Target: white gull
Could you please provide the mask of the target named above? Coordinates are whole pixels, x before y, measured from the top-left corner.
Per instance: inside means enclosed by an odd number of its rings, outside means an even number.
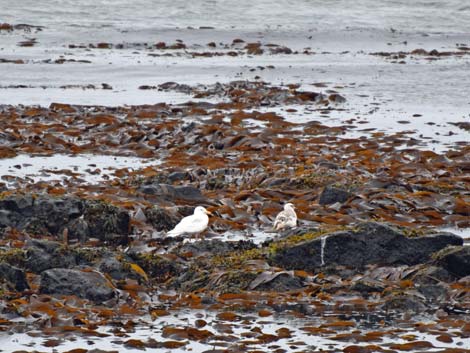
[[[288,203],[284,205],[284,210],[279,213],[276,217],[274,222],[273,229],[276,231],[281,230],[287,228],[293,228],[297,226],[297,216],[292,203]]]
[[[209,220],[208,214],[211,213],[204,208],[205,207],[199,206],[195,208],[193,215],[188,216],[183,218],[171,231],[167,232],[166,236],[175,237],[180,236],[184,234],[195,234],[203,232],[207,228]]]

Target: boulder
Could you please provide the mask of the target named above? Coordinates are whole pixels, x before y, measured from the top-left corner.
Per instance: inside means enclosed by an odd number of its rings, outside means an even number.
[[[319,200],[319,204],[322,205],[327,205],[337,203],[335,202],[343,203],[349,199],[353,194],[343,189],[338,188],[330,186],[326,186],[328,187],[325,187],[320,196]]]
[[[0,279],[6,280],[16,291],[23,291],[29,289],[28,283],[26,279],[26,276],[24,271],[16,267],[10,265],[4,262],[0,263]]]
[[[130,224],[130,216],[127,211],[105,202],[92,200],[87,200],[85,203],[85,209],[83,214],[83,218],[87,225],[89,236],[97,238],[103,241],[115,244],[125,245],[129,242]]]
[[[337,266],[344,266],[349,268],[360,269],[372,264],[389,266],[406,265],[415,265],[429,261],[432,254],[450,245],[461,245],[463,242],[461,237],[450,233],[441,233],[423,237],[409,238],[396,229],[383,224],[371,222],[359,225],[357,229],[332,233],[319,238],[284,248],[275,252],[270,258],[271,264],[287,269],[302,269],[308,271],[314,271],[322,267],[333,268]]]
[[[194,187],[190,186],[174,186],[166,184],[161,184],[156,183],[152,184],[146,184],[139,187],[138,190],[140,192],[147,195],[154,196],[161,199],[174,202],[177,201],[181,201],[187,203],[198,204],[207,202],[206,198],[202,194],[200,190]]]
[[[74,254],[64,248],[61,243],[44,240],[32,239],[27,245],[26,252],[25,267],[30,271],[36,273],[41,273],[41,272],[49,269],[58,267],[63,268],[68,268],[76,266],[76,259]]]
[[[470,275],[470,246],[462,246],[453,248],[438,254],[437,259],[438,264],[440,265],[451,274],[460,278]]]
[[[73,196],[65,196],[57,197],[45,194],[35,195],[30,194],[22,195],[10,195],[0,200],[0,229],[9,227],[25,231],[31,234],[48,235],[62,237],[64,230],[68,230],[69,239],[76,239],[83,241],[91,237],[105,241],[123,244],[128,242],[128,238],[130,223],[130,217],[127,211],[101,201],[79,199]]]
[[[73,269],[56,268],[42,272],[39,291],[44,294],[61,295],[73,295],[99,303],[115,298],[118,294],[110,282],[100,273],[96,271],[84,271]]]
[[[84,206],[82,201],[74,197],[54,197],[47,195],[40,195],[34,196],[30,194],[24,195],[11,195],[0,200],[0,227],[10,227],[27,231],[34,234],[51,234],[56,235],[60,233],[66,223],[78,217],[83,213]]]
[[[174,228],[180,219],[170,212],[162,208],[157,206],[146,208],[144,212],[147,221],[154,227],[156,231],[168,231]]]

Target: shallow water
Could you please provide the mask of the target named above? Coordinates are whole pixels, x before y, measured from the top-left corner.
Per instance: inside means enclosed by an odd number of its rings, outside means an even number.
[[[91,155],[87,154],[79,155],[68,155],[56,154],[49,156],[41,156],[19,155],[13,158],[0,159],[0,176],[10,179],[17,178],[26,179],[31,182],[46,181],[62,181],[71,177],[70,172],[73,173],[73,177],[81,179],[83,183],[95,184],[107,179],[111,179],[115,178],[114,172],[119,168],[139,169],[151,165],[160,164],[156,160],[132,157],[127,157],[100,155]]]
[[[68,333],[57,335],[45,336],[39,331],[33,330],[15,334],[0,336],[0,345],[8,351],[31,349],[42,351],[46,349],[43,345],[51,338],[56,339],[58,345],[49,351],[62,352],[79,348],[111,350],[124,350],[128,352],[142,352],[142,350],[124,343],[132,338],[147,343],[150,338],[156,342],[175,341],[187,343],[179,348],[167,349],[159,348],[163,351],[180,352],[200,352],[216,348],[225,349],[241,344],[246,344],[245,348],[269,352],[275,349],[283,349],[288,352],[298,349],[337,351],[352,345],[366,346],[372,344],[385,348],[393,344],[403,344],[412,341],[426,341],[432,344],[434,348],[428,348],[425,352],[433,352],[448,348],[468,348],[468,339],[457,337],[458,329],[447,331],[453,338],[452,342],[445,343],[436,339],[442,332],[418,332],[413,329],[413,321],[399,324],[389,323],[384,315],[371,313],[369,317],[363,315],[353,316],[347,319],[358,320],[354,329],[347,328],[331,329],[329,333],[310,334],[301,328],[306,327],[320,328],[323,321],[318,317],[297,318],[283,314],[263,318],[247,313],[239,313],[241,318],[234,321],[225,321],[216,317],[217,312],[198,310],[181,310],[155,320],[143,318],[131,330],[103,325],[96,331],[109,336],[100,338],[89,337]],[[162,335],[162,331],[165,327],[184,328],[189,327],[196,328],[196,320],[203,320],[208,324],[200,329],[206,330],[215,336],[200,341]],[[363,342],[353,342],[337,338],[337,334],[351,334],[353,330],[359,336],[372,331],[384,333],[376,339]],[[256,343],[256,332],[276,336],[279,329],[289,329],[291,337],[276,339],[270,342]],[[421,318],[420,324],[433,324],[434,321]],[[225,329],[230,328],[231,332],[220,332],[220,324],[226,325]]]

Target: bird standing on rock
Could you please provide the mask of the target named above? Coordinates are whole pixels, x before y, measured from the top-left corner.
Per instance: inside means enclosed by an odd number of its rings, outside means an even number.
[[[297,216],[292,203],[288,203],[284,205],[284,210],[279,213],[276,217],[274,222],[273,229],[276,231],[282,230],[286,228],[293,228],[297,226]]]
[[[199,206],[195,208],[193,215],[188,216],[183,218],[171,231],[167,232],[166,236],[175,237],[180,236],[184,234],[197,234],[202,232],[206,229],[208,225],[210,212],[203,207]]]

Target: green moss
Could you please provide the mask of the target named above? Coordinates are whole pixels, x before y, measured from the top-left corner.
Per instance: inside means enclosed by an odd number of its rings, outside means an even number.
[[[431,257],[432,259],[437,261],[441,260],[445,257],[461,249],[461,246],[454,246],[450,245],[432,254]]]
[[[428,234],[425,230],[421,229],[417,229],[408,227],[404,227],[406,228],[401,229],[402,233],[407,237],[413,238],[416,237],[421,237],[426,235],[427,234]]]
[[[22,249],[12,248],[14,249],[4,249],[0,250],[0,262],[5,262],[13,266],[20,267],[24,267],[24,266],[26,262],[26,251]]]
[[[80,263],[84,262],[87,263],[92,263],[96,261],[98,259],[102,258],[103,255],[105,251],[105,249],[97,248],[92,248],[77,247],[73,248],[69,248],[76,257],[77,261]]]
[[[140,254],[133,258],[133,259],[137,265],[141,267],[149,277],[159,283],[163,283],[176,276],[180,275],[183,271],[182,266],[175,262],[159,256],[148,253]]]
[[[273,241],[266,246],[260,248],[248,249],[250,250],[235,251],[225,254],[212,257],[211,262],[212,266],[224,268],[237,268],[243,266],[244,263],[250,260],[255,260],[257,259],[266,260],[279,251],[288,247],[317,238],[332,230],[318,230],[318,231],[301,234],[292,235],[285,238]]]

